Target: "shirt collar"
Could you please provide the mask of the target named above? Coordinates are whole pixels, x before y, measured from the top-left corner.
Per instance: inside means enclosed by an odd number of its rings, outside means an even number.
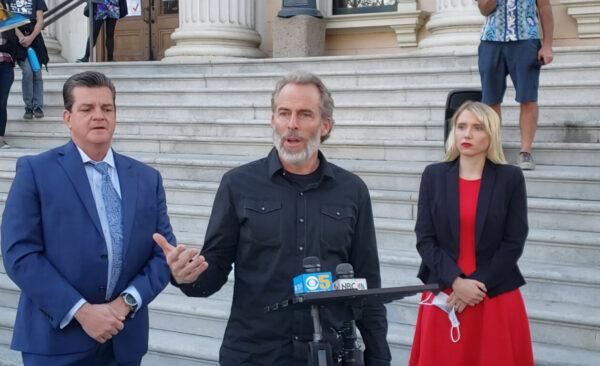
[[[267,158],[268,169],[269,177],[273,177],[274,174],[283,169],[282,165],[275,147],[273,147]],[[331,166],[328,162],[325,157],[319,149],[318,154],[318,158],[322,167],[323,177],[329,177],[335,180],[335,175]]]
[[[103,160],[101,161],[105,162],[114,169],[115,168],[114,157],[112,150],[112,148],[109,148]],[[80,147],[76,145],[78,151],[81,157],[84,164],[89,163],[87,162],[97,163],[97,162],[91,159]]]

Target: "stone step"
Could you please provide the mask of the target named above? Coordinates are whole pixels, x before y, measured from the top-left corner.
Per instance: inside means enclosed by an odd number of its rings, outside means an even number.
[[[221,343],[221,339],[198,336],[190,336],[190,334],[181,331],[186,331],[186,326],[179,329],[163,330],[151,329],[149,339],[149,351],[143,360],[142,365],[147,366],[160,366],[164,365],[183,366],[191,366],[218,365],[218,354]]]
[[[557,302],[571,304],[579,304],[589,306],[597,306],[600,302],[600,268],[596,266],[569,266],[556,263],[540,263],[520,261],[519,267],[527,281],[527,285],[522,289],[526,300],[532,299],[538,301]],[[418,266],[421,261],[416,251],[397,251],[392,254],[380,252],[381,271],[382,281],[387,286],[403,286],[412,284],[416,275]]]
[[[118,118],[127,120],[138,119],[142,115],[146,121],[174,120],[191,122],[202,121],[211,121],[224,119],[251,120],[255,119],[266,120],[271,118],[271,110],[268,99],[259,104],[246,103],[242,105],[233,105],[223,102],[218,104],[201,106],[197,103],[190,104],[185,106],[167,105],[158,105],[141,101],[137,103],[119,103]],[[406,120],[418,122],[435,121],[444,122],[445,104],[444,100],[434,102],[424,103],[419,102],[369,103],[336,103],[334,118],[349,121],[361,120],[387,122]],[[540,104],[540,114],[539,119],[548,123],[558,123],[588,121],[597,121],[600,114],[600,103],[596,102],[581,103],[576,101],[567,103],[560,100],[555,101],[547,100]],[[503,106],[503,119],[516,121],[519,117],[519,106],[513,101],[506,100]],[[23,114],[23,106],[22,101],[8,104],[8,120],[20,119]],[[46,104],[44,108],[45,116],[62,116],[63,109],[62,102],[57,104]]]
[[[596,233],[600,231],[598,224],[600,217],[600,203],[587,201],[576,202],[564,200],[540,199],[530,199],[528,203],[529,211],[529,225],[531,229],[556,230],[574,231]],[[211,206],[194,206],[169,204],[168,207],[172,225],[177,232],[189,232],[203,234],[211,211]],[[416,219],[415,215],[416,207],[409,204],[402,207],[402,212],[397,211],[397,216],[392,219],[411,220]],[[388,217],[376,217],[376,219],[391,219]],[[6,195],[2,194],[2,207]]]
[[[194,90],[187,89],[183,91],[163,84],[162,89],[150,88],[125,89],[117,92],[117,105],[151,104],[158,106],[176,106],[181,108],[218,105],[226,101],[231,106],[248,105],[259,105],[270,102],[271,94],[274,88],[245,88],[206,89],[201,84]],[[357,103],[387,103],[392,104],[400,102],[419,103],[445,102],[449,92],[455,89],[480,89],[480,83],[462,83],[450,85],[441,85],[437,82],[429,84],[422,82],[414,85],[392,85],[376,87],[370,86],[352,86],[340,88],[331,88],[332,96],[337,105],[349,105]],[[559,100],[564,103],[596,103],[600,95],[600,82],[579,80],[575,81],[571,80],[567,82],[549,83],[540,85],[539,94],[539,101],[542,105],[547,101]],[[62,105],[62,88],[46,88],[44,90],[44,103],[49,106]],[[13,92],[9,97],[9,105],[18,105],[22,102],[20,93]],[[511,87],[506,90],[505,100],[515,100],[515,90]]]
[[[529,197],[586,200],[600,201],[600,171],[595,167],[557,166],[550,166],[538,165],[535,171],[525,171],[525,175]],[[173,180],[183,182],[190,185],[219,182],[223,174],[230,169],[259,158],[258,156],[204,155],[157,154],[134,153],[130,155],[160,170],[165,180]],[[371,190],[393,191],[397,190],[418,192],[421,174],[423,169],[428,162],[400,161],[344,160],[329,159],[333,162],[344,168],[354,172],[363,178]],[[20,156],[40,153],[41,150],[23,149],[3,149],[0,155],[0,172],[9,172],[9,174],[0,176],[5,180],[3,184],[6,189],[0,189],[0,192],[6,192],[8,188],[7,179],[12,179],[16,160]]]
[[[456,51],[451,53],[427,50],[408,54],[332,56],[292,58],[262,59],[238,59],[175,64],[177,71],[187,75],[237,73],[261,73],[286,72],[298,69],[306,69],[316,73],[329,72],[333,69],[339,72],[354,72],[361,73],[365,70],[435,69],[477,65],[477,56],[475,51]],[[49,65],[50,75],[69,75],[88,70],[93,67],[96,71],[104,72],[112,76],[119,75],[173,74],[174,64],[167,62],[111,62],[107,63],[84,64],[58,63]],[[553,49],[555,58],[553,64],[543,67],[544,71],[560,64],[578,63],[585,64],[597,62],[600,56],[600,46],[583,46],[581,47],[557,47]]]
[[[324,70],[318,74],[329,88],[345,87],[350,85],[359,86],[371,86],[398,85],[420,83],[425,79],[435,79],[441,84],[479,83],[480,79],[477,65],[468,66],[439,68],[429,68],[418,67],[414,68],[362,70],[358,73],[353,71],[340,71]],[[119,90],[155,87],[159,91],[163,85],[168,85],[183,90],[194,90],[199,87],[210,88],[224,88],[228,87],[245,88],[267,87],[273,88],[276,82],[288,72],[283,71],[252,73],[194,74],[184,74],[171,71],[171,73],[135,75],[110,75],[118,91]],[[582,74],[587,81],[600,80],[600,62],[579,63],[554,63],[545,67],[541,75],[541,83],[569,80],[581,80]],[[44,86],[51,88],[61,88],[65,81],[67,76],[44,73]],[[17,71],[15,77],[15,81],[12,90],[20,93],[20,85],[21,73]]]
[[[233,137],[240,139],[249,138],[264,138],[271,139],[272,131],[269,120],[224,120],[205,122],[165,121],[125,120],[119,119],[115,135],[164,136]],[[374,141],[419,140],[441,140],[444,135],[444,127],[442,121],[433,121],[417,122],[400,120],[392,122],[384,123],[373,121],[344,121],[336,120],[335,129],[329,141],[360,140],[367,136]],[[549,142],[563,142],[596,143],[600,142],[600,119],[595,121],[579,122],[552,122],[540,121],[535,139],[536,143]],[[67,129],[60,117],[47,117],[42,119],[26,120],[19,118],[12,120],[7,127],[7,136],[17,136],[22,133],[33,133],[42,132],[49,133],[68,134]],[[519,123],[515,121],[503,121],[503,141],[510,142],[520,141]]]
[[[113,139],[113,148],[126,153],[137,152],[171,154],[194,154],[198,152],[205,154],[216,155],[265,156],[273,146],[270,138],[249,138],[223,137],[173,136],[158,135],[152,136],[126,135],[120,134]],[[359,140],[332,141],[324,144],[322,149],[328,158],[333,159],[394,161],[413,161],[432,162],[439,161],[443,156],[443,141],[418,141],[414,140],[398,141],[373,141],[363,139]],[[547,165],[600,166],[600,143],[537,143],[534,147],[534,157],[537,164]],[[23,133],[7,137],[9,144],[16,148],[51,148],[65,143],[69,137],[64,133],[55,133],[37,132],[33,133]],[[508,161],[515,161],[521,145],[516,142],[507,142],[503,144]]]
[[[571,347],[582,347],[595,353],[600,352],[600,344],[598,336],[600,332],[600,308],[527,299],[526,302],[530,319],[534,343],[538,343],[567,345]],[[151,335],[177,329],[189,336],[200,337],[213,340],[217,343],[222,336],[228,315],[229,303],[213,297],[208,299],[188,298],[173,289],[162,293],[151,305]],[[390,341],[400,343],[392,348],[409,350],[416,314],[417,297],[388,304],[388,318],[390,322]],[[151,354],[166,352],[162,349],[169,346],[160,342],[153,342],[151,337]],[[0,284],[1,293],[5,293],[7,287],[9,292],[13,292],[14,285],[6,286],[3,280]],[[527,290],[528,285],[522,289]],[[225,287],[231,287],[230,283]],[[5,303],[0,306],[6,307]]]
[[[530,229],[522,259],[534,263],[557,263],[573,266],[594,266],[600,263],[600,244],[597,233],[559,230]],[[376,233],[379,250],[400,251],[416,251],[416,242],[414,230],[415,220],[409,220],[382,218],[375,218]],[[204,238],[204,231],[194,232],[176,231],[177,242],[201,248]],[[197,224],[205,230],[207,221],[203,220]]]
[[[156,366],[168,364],[176,366],[192,365],[196,366],[213,365],[218,365],[218,351],[222,340],[208,337],[191,337],[187,334],[178,332],[174,330],[167,331],[155,329],[151,329],[149,340],[149,353],[143,358],[142,365],[146,366]],[[20,353],[9,349],[10,340],[12,336],[12,330],[17,309],[11,308],[0,307],[0,365],[5,366],[18,366],[22,365],[21,357]]]
[[[596,167],[550,166],[538,165],[536,170],[525,172],[529,198],[549,198],[600,201],[600,173]],[[165,178],[183,182],[191,188],[196,184],[213,183],[219,182],[223,174],[230,169],[255,159],[251,156],[201,155],[155,154],[133,153],[132,156],[159,169]],[[363,178],[371,190],[418,192],[421,174],[424,167],[428,162],[400,161],[347,160],[330,159],[335,163],[344,168],[354,172]],[[4,180],[2,192],[7,192],[10,179],[14,176],[15,163],[17,158],[24,155],[36,154],[41,150],[21,149],[4,149],[0,155],[0,172],[5,172],[0,177],[0,181]]]
[[[23,364],[21,354],[18,352],[11,350],[8,345],[0,344],[0,365],[5,366],[22,366]]]

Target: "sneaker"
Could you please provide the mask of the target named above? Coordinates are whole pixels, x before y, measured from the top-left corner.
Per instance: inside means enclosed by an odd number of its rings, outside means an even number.
[[[5,149],[10,148],[10,144],[9,146],[7,142],[6,144],[6,142],[3,138],[1,139],[0,140],[0,149]]]
[[[85,63],[89,62],[88,58],[83,57],[81,58],[76,60],[77,63]]]
[[[44,116],[43,110],[39,107],[36,107],[33,112],[34,117],[37,118],[43,118]]]
[[[523,170],[534,170],[535,168],[535,163],[531,153],[527,152],[520,152],[518,157],[517,160],[517,165]]]
[[[24,113],[23,118],[26,119],[30,120],[33,119],[33,111],[30,109],[26,108]]]

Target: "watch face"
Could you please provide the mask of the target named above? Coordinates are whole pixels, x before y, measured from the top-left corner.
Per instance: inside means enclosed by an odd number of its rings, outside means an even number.
[[[126,293],[123,297],[125,303],[130,306],[136,306],[136,301],[133,295]]]

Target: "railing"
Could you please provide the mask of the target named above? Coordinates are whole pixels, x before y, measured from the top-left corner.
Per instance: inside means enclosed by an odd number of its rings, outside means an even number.
[[[88,0],[66,0],[53,8],[47,11],[44,15],[44,25],[47,26],[53,23],[74,9],[87,1]]]
[[[88,27],[89,57],[89,62],[94,62],[95,58],[93,50],[93,22],[94,20],[93,3],[102,3],[104,0],[66,0],[44,13],[44,27],[48,26],[64,16],[82,4],[87,2],[88,10],[89,8],[88,19]]]

